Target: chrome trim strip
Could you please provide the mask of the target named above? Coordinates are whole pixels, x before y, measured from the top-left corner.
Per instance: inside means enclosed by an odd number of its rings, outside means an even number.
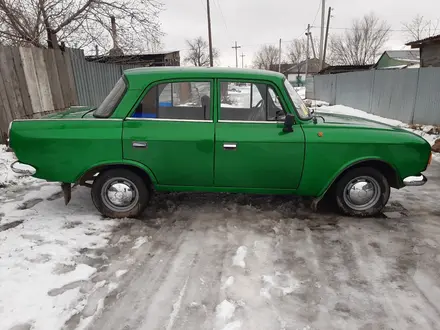
[[[12,122],[34,121],[123,121],[123,119],[107,118],[59,118],[33,118],[31,119],[16,119]]]
[[[250,123],[267,124],[283,124],[283,122],[281,121],[252,121],[234,120],[220,120],[217,122],[222,123]]]
[[[125,119],[132,121],[134,120],[149,121],[157,121],[176,122],[196,122],[213,123],[213,120],[201,120],[183,119],[178,119],[160,118],[141,118],[133,117],[129,117]]]

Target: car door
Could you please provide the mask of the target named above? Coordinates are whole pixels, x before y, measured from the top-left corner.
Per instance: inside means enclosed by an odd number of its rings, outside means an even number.
[[[123,134],[123,150],[124,158],[142,163],[154,173],[159,185],[176,186],[213,186],[214,138],[213,107],[211,95],[213,83],[210,79],[201,81],[193,79],[158,83],[147,90],[131,115],[124,121]]]
[[[305,139],[301,126],[295,124],[293,132],[283,133],[283,120],[287,103],[280,97],[276,87],[270,83],[266,82],[238,81],[221,81],[222,90],[215,136],[215,187],[235,187],[261,189],[296,189],[299,184],[303,167],[305,147]]]

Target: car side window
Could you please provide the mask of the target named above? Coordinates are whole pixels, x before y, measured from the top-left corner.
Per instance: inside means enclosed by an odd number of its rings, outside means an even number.
[[[141,101],[132,117],[139,118],[174,119],[197,120],[211,120],[211,82],[176,82],[174,83],[166,83],[156,85],[149,90]]]
[[[283,108],[276,92],[272,86],[262,83],[223,82],[221,84],[221,102],[219,120],[238,121],[275,121],[284,118],[285,112]]]

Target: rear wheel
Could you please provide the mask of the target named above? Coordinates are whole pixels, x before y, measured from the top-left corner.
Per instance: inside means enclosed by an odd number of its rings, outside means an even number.
[[[385,176],[375,169],[368,167],[362,167],[350,170],[341,177],[337,183],[335,191],[336,195],[336,201],[340,210],[347,215],[358,216],[374,216],[381,212],[389,200],[390,192],[390,186]]]
[[[111,169],[100,174],[93,184],[91,194],[95,207],[104,215],[108,217],[115,218],[137,217],[143,212],[149,201],[150,195],[145,183],[143,179],[138,175],[127,169]]]

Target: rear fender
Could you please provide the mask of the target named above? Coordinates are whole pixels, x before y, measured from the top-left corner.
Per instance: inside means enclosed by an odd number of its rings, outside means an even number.
[[[153,172],[152,172],[150,168],[141,163],[135,161],[129,160],[124,160],[126,159],[122,160],[106,162],[95,164],[89,168],[85,170],[76,178],[75,182],[81,182],[81,181],[88,173],[92,173],[98,170],[99,172],[99,168],[103,168],[108,167],[121,165],[124,166],[132,166],[137,168],[141,170],[147,174],[152,184],[155,185],[157,184],[157,179]]]

